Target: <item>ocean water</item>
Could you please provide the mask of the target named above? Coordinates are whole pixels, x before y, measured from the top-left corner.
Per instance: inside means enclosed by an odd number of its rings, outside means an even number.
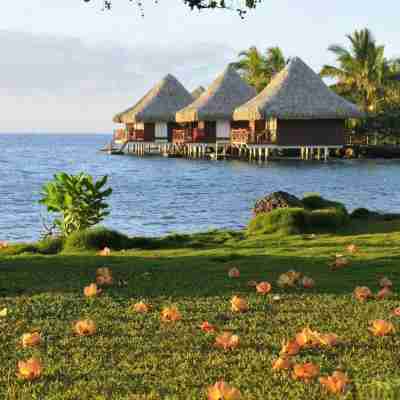
[[[308,192],[318,192],[324,196],[344,202],[350,210],[359,207],[366,207],[374,210],[400,212],[400,161],[381,160],[313,162],[282,161],[265,164],[249,163],[242,161],[217,161],[174,159],[154,156],[142,158],[133,156],[111,156],[98,151],[111,137],[107,135],[53,135],[27,134],[13,135],[1,134],[0,139],[0,166],[1,170],[0,187],[0,240],[23,241],[35,240],[41,235],[43,218],[47,215],[43,207],[38,204],[42,185],[52,179],[53,174],[62,171],[73,173],[84,171],[96,176],[109,175],[113,193],[110,199],[111,214],[103,224],[132,235],[156,236],[174,232],[185,232],[202,231],[212,228],[240,228],[246,225],[251,215],[251,209],[256,199],[272,191],[283,190],[300,196]]]

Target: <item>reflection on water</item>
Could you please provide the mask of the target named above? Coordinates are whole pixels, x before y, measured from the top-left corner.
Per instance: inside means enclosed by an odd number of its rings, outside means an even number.
[[[3,171],[0,187],[1,212],[0,217],[1,239],[16,240],[29,240],[38,238],[41,228],[41,208],[37,203],[42,185],[56,172],[65,171],[72,173],[85,171],[97,176],[108,174],[114,191],[111,200],[111,214],[105,224],[130,234],[157,235],[173,232],[184,232],[204,230],[214,227],[237,228],[245,225],[251,214],[250,210],[255,200],[262,195],[277,190],[284,190],[300,196],[309,192],[317,192],[327,197],[343,201],[349,208],[366,207],[377,210],[400,212],[400,195],[398,189],[400,182],[400,162],[379,160],[316,162],[282,161],[263,164],[234,161],[214,161],[175,159],[157,157],[139,158],[132,156],[110,156],[97,151],[110,138],[105,135],[0,135],[0,166]]]

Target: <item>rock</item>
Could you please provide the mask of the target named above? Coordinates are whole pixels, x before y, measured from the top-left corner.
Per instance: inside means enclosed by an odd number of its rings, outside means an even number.
[[[253,211],[254,214],[257,215],[261,213],[267,213],[275,209],[280,208],[304,208],[304,206],[300,199],[295,196],[283,191],[277,191],[279,192],[274,192],[257,201],[255,204]]]

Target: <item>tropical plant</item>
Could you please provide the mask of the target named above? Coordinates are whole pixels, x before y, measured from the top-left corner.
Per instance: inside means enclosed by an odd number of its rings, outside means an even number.
[[[247,10],[256,8],[257,4],[261,3],[263,0],[180,0],[191,9],[199,9],[197,10],[206,9],[220,9],[235,10],[242,17],[246,14]],[[103,0],[103,8],[107,10],[111,10],[114,0]],[[144,4],[144,0],[136,0],[135,2],[142,12],[143,14]],[[83,0],[84,2],[88,3],[93,0]],[[125,0],[131,2],[134,0]]]
[[[277,46],[275,47],[271,47],[267,49],[266,56],[266,64],[270,79],[275,75],[285,68],[286,64],[288,63],[289,59],[286,59],[281,48]]]
[[[239,53],[240,60],[233,64],[235,67],[245,80],[259,92],[263,90],[268,84],[274,75],[282,70],[285,66],[287,62],[280,47],[271,47],[267,49],[264,56],[254,45],[248,49]]]
[[[107,211],[108,205],[104,200],[113,193],[111,188],[104,189],[109,176],[105,176],[96,182],[90,175],[83,173],[72,175],[62,172],[54,176],[54,180],[44,185],[42,193],[42,198],[38,201],[47,207],[47,211],[51,213],[56,213],[57,217],[53,221],[63,235],[67,236],[74,232],[83,230],[99,223],[110,213]]]
[[[388,88],[394,84],[393,78],[398,72],[398,60],[387,60],[384,55],[384,45],[378,45],[371,31],[367,28],[346,36],[352,46],[348,49],[340,45],[331,45],[328,49],[336,55],[337,62],[340,66],[325,65],[322,69],[320,73],[322,77],[336,78],[337,82],[333,87],[339,94],[346,96],[353,101],[357,102],[365,112],[373,113],[379,109],[380,103],[385,97],[385,93]]]

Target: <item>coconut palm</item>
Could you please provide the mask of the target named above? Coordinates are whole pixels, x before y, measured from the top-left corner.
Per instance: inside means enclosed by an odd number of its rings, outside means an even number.
[[[239,53],[240,60],[232,65],[234,66],[246,81],[251,85],[256,88],[257,92],[261,91],[268,83],[268,72],[265,58],[259,50],[254,46],[246,50]]]
[[[384,46],[378,45],[374,37],[369,29],[364,29],[360,31],[356,31],[351,35],[346,35],[351,45],[349,50],[340,45],[330,45],[329,50],[335,54],[339,65],[338,67],[325,64],[320,73],[322,77],[329,77],[337,79],[335,87],[340,94],[346,95],[359,103],[362,108],[366,111],[372,111],[376,110],[379,97],[381,96],[386,82],[390,79],[391,71],[391,62],[384,58]]]
[[[285,67],[287,61],[284,56],[282,50],[278,47],[272,47],[268,48],[264,56],[257,48],[253,46],[246,50],[239,53],[240,60],[234,64],[235,68],[240,72],[243,77],[248,83],[256,88],[257,92],[259,92],[265,88],[275,74]]]
[[[276,46],[277,47],[271,47],[267,49],[266,56],[266,65],[270,75],[270,79],[276,74],[280,72],[285,67],[289,60],[285,58],[282,50],[280,47]]]

